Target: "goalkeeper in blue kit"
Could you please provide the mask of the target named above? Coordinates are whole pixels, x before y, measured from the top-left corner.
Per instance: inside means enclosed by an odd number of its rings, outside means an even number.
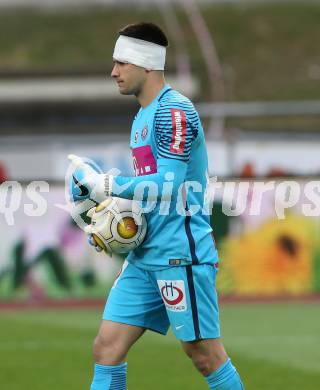
[[[110,292],[103,315],[103,319],[94,344],[95,367],[91,390],[125,390],[127,369],[126,356],[130,348],[143,334],[147,329],[166,334],[170,325],[177,339],[181,341],[183,349],[206,380],[210,389],[221,390],[240,390],[244,388],[237,372],[226,353],[220,339],[219,312],[215,284],[218,265],[218,256],[212,236],[208,213],[203,212],[205,201],[205,192],[208,181],[207,155],[203,130],[198,114],[190,100],[173,89],[165,82],[164,69],[168,41],[162,30],[152,23],[137,23],[124,27],[119,33],[113,55],[114,65],[111,75],[118,84],[119,92],[124,95],[135,95],[141,107],[132,124],[130,144],[136,177],[115,176],[93,172],[84,164],[75,171],[74,178],[82,184],[74,189],[72,195],[74,200],[83,200],[94,195],[101,199],[111,196],[132,199],[140,192],[143,202],[153,200],[154,206],[145,214],[148,225],[147,235],[144,242],[136,249],[130,252]],[[145,191],[136,191],[145,184]]]

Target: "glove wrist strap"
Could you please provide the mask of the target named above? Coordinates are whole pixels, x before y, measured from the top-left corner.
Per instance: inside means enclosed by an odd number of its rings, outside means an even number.
[[[113,179],[113,175],[104,175],[104,191],[106,196],[112,196],[112,191]]]

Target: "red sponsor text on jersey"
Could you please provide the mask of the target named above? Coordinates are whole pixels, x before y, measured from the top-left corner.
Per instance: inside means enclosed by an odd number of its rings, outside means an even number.
[[[179,109],[171,109],[172,130],[173,129],[171,142],[170,147],[170,152],[178,154],[182,154],[184,151],[186,139],[186,116],[184,111]]]

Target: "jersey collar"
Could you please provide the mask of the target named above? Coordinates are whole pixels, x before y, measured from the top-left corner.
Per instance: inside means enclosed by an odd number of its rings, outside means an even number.
[[[157,96],[156,96],[152,102],[148,104],[148,106],[140,108],[140,112],[142,112],[153,106],[154,104],[159,102],[166,93],[172,89],[170,85],[168,84],[166,84],[161,90]]]
[[[164,95],[172,89],[170,85],[168,84],[166,84],[162,90],[160,92],[156,98],[157,101],[160,101]]]

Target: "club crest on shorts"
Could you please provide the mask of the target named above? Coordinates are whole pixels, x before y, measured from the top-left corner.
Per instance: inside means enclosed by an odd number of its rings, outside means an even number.
[[[180,312],[187,310],[187,306],[185,292],[185,285],[183,280],[157,280],[158,286],[163,300],[167,309],[171,311]]]
[[[142,129],[141,136],[141,137],[143,141],[146,137],[148,133],[148,127],[147,125]]]

